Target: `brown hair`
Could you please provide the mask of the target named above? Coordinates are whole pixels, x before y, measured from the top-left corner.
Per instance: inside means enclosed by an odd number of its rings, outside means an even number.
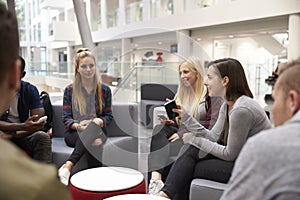
[[[2,3],[0,3],[0,37],[1,41],[0,48],[0,83],[2,83],[3,78],[6,74],[6,72],[10,69],[11,65],[15,62],[18,57],[19,51],[19,43],[18,26],[16,17],[12,12],[7,10],[5,5]]]
[[[74,59],[75,63],[75,72],[73,80],[73,103],[76,110],[78,110],[81,115],[85,115],[87,111],[87,107],[85,99],[81,89],[82,87],[82,82],[80,74],[78,73],[79,63],[83,58],[89,57],[93,59],[95,63],[96,64],[94,55],[91,52],[88,48],[80,48],[76,50],[76,51]],[[98,76],[97,71],[96,71],[94,79],[94,84],[96,87],[96,92],[97,98],[99,103],[100,113],[102,113],[102,101],[103,103],[102,96],[102,84]]]
[[[291,90],[295,90],[299,95],[300,93],[300,78],[299,80],[300,72],[300,58],[297,59],[287,63],[286,65],[287,67],[279,77],[277,81],[280,83],[277,83],[279,87],[281,87],[286,94]]]
[[[229,79],[229,84],[227,85],[226,92],[226,100],[231,101],[235,100],[241,96],[244,95],[253,98],[253,95],[249,87],[245,74],[244,70],[241,64],[238,60],[231,58],[226,58],[222,59],[219,59],[211,62],[207,65],[213,67],[218,71],[221,78],[224,78],[226,75]]]

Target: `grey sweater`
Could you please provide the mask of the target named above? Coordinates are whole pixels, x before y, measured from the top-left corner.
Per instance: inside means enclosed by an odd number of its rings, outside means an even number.
[[[203,152],[211,154],[221,159],[229,161],[234,161],[238,155],[242,147],[248,138],[265,129],[271,128],[271,123],[262,107],[254,100],[246,96],[240,96],[237,100],[233,106],[229,114],[229,130],[228,134],[227,145],[225,146],[218,144],[217,142],[222,132],[226,118],[227,104],[225,103],[221,106],[219,115],[216,123],[211,130],[205,129],[200,123],[187,113],[182,117],[182,123],[186,126],[189,131],[193,133],[193,137],[190,139],[190,143],[202,150]]]
[[[300,158],[299,154],[300,150],[300,111],[299,110],[292,119],[281,126],[276,128],[264,131],[248,140],[241,152],[236,162],[227,190],[223,193],[222,200],[239,200],[243,199],[252,200],[277,200],[281,199],[290,200],[295,200],[300,199]]]

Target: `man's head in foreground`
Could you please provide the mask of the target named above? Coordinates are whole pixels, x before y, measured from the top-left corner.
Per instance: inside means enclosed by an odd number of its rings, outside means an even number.
[[[296,114],[300,107],[300,58],[287,64],[287,69],[280,75],[275,84],[274,89],[272,95],[274,102],[272,110],[273,114],[274,124],[276,126],[282,125],[285,122],[292,118],[294,114]]]
[[[11,12],[7,10],[6,6],[2,3],[0,3],[0,63],[0,94],[2,94],[2,98],[0,98],[0,113],[2,114],[4,110],[8,108],[11,102],[15,95],[20,83],[19,74],[19,70],[16,65],[16,61],[18,57],[19,51],[19,41],[17,20],[15,15]]]

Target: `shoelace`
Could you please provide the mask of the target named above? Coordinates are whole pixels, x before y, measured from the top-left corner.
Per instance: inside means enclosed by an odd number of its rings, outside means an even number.
[[[160,190],[162,188],[158,188],[160,187],[160,180],[152,180],[154,181],[150,181],[149,189],[149,193],[152,194],[157,194]]]

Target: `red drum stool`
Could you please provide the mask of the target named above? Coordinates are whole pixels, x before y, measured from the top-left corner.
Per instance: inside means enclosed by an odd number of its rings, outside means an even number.
[[[75,174],[71,177],[70,184],[70,190],[73,200],[100,200],[105,198],[123,194],[140,193],[146,193],[146,185],[145,180],[142,173],[136,170],[128,168],[120,167],[100,167],[98,168],[93,168],[81,171]]]

